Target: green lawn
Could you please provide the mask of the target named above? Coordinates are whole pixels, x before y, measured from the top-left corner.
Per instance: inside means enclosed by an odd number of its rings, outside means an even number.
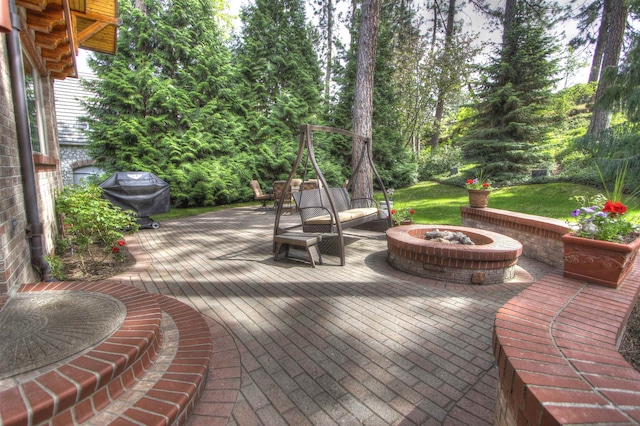
[[[580,206],[571,197],[578,195],[593,195],[599,191],[591,187],[568,183],[547,183],[545,184],[515,186],[496,189],[492,191],[489,200],[489,207],[549,217],[564,220],[569,220],[571,211]],[[413,186],[395,190],[393,198],[395,208],[410,208],[415,209],[414,222],[428,224],[461,225],[460,207],[468,204],[468,195],[466,189],[432,182],[421,182]],[[232,207],[251,206],[259,207],[260,203],[249,202],[223,206],[200,208],[174,209],[169,213],[161,215],[153,215],[154,219],[159,221],[199,214]],[[636,199],[634,204],[629,206],[631,214],[640,214],[640,209]],[[378,194],[375,198],[382,199],[382,195]]]

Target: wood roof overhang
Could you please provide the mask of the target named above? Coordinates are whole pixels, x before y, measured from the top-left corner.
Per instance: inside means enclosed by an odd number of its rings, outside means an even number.
[[[41,75],[50,74],[55,80],[78,76],[76,58],[79,48],[102,53],[115,54],[117,47],[117,29],[121,22],[118,17],[117,0],[16,0],[16,6],[20,7],[21,27],[21,40],[24,47],[29,53]]]

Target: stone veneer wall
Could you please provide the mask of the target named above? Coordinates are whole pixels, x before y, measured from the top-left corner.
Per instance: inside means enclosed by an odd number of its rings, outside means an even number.
[[[561,267],[536,282],[505,304],[497,313],[494,330],[493,347],[499,375],[494,424],[499,426],[528,425],[538,426],[580,424],[640,424],[640,374],[619,354],[618,349],[629,316],[638,299],[640,284],[640,256],[620,287],[615,289],[563,277]],[[463,223],[470,227],[470,217],[478,227],[503,233],[521,241],[526,250],[525,238],[535,246],[528,251],[544,262],[558,266],[562,266],[562,243],[554,244],[552,239],[561,237],[562,225],[556,221],[535,215],[525,215],[497,209],[477,209],[462,207]],[[546,255],[539,251],[546,246],[552,252]]]
[[[74,184],[74,171],[76,168],[88,165],[93,165],[95,162],[89,154],[86,145],[62,145],[60,148],[60,158],[62,179],[64,185],[70,185]]]
[[[553,266],[560,267],[563,263],[563,245],[560,237],[571,230],[566,223],[560,220],[491,208],[474,208],[465,206],[461,208],[462,226],[473,227],[488,230],[506,235],[522,243],[523,247],[523,255]]]

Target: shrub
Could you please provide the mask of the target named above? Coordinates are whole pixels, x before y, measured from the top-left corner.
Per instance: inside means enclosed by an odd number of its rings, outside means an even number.
[[[419,155],[419,176],[420,180],[429,180],[436,176],[450,171],[450,169],[457,167],[461,164],[462,156],[462,150],[458,147],[447,145],[442,145],[436,149],[421,151]]]
[[[62,229],[62,237],[66,245],[72,249],[74,253],[79,255],[84,266],[84,256],[88,256],[92,262],[102,262],[107,256],[117,254],[124,245],[124,232],[136,231],[139,227],[136,221],[135,213],[128,211],[124,211],[107,200],[101,197],[103,191],[99,186],[73,186],[65,188],[56,198],[56,212],[61,217]],[[105,256],[101,259],[95,259],[89,247],[95,243],[102,244]]]

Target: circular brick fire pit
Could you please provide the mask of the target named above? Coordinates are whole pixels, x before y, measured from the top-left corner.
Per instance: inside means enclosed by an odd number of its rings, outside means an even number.
[[[386,236],[388,245],[388,262],[396,269],[420,276],[444,281],[467,284],[493,284],[502,283],[515,277],[515,266],[522,251],[522,243],[503,235],[482,229],[452,226],[422,225],[395,226],[387,230]],[[443,231],[462,232],[470,238],[476,245],[450,244],[423,239],[426,233],[436,229]]]

